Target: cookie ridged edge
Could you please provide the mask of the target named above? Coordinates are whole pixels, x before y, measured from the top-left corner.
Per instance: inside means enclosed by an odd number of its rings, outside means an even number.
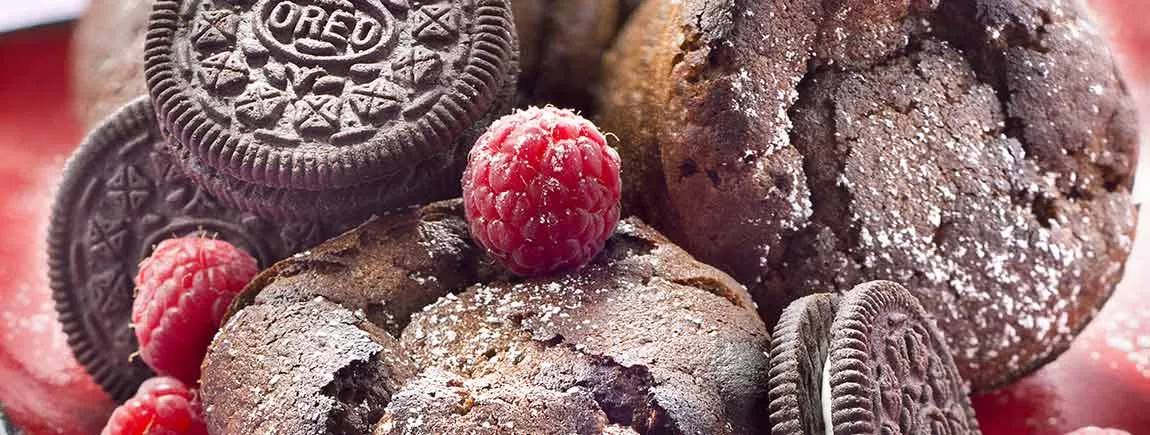
[[[810,394],[812,391],[804,391],[803,379],[799,364],[802,358],[809,358],[808,351],[803,345],[805,322],[809,320],[824,322],[827,336],[805,338],[824,341],[824,350],[829,350],[829,338],[830,327],[835,315],[836,302],[832,294],[816,294],[801,298],[791,303],[783,312],[773,331],[770,361],[768,398],[769,402],[768,413],[772,435],[802,435],[807,433],[806,427],[810,422],[803,422],[803,414],[799,397],[803,394]],[[815,376],[821,379],[823,359],[818,358]],[[821,381],[814,385],[805,387],[821,388]],[[814,394],[821,394],[819,390]],[[821,419],[821,412],[817,414]]]
[[[128,103],[110,115],[85,138],[76,152],[70,157],[65,165],[62,178],[53,202],[47,240],[48,266],[48,277],[56,312],[70,349],[77,360],[112,399],[121,402],[133,396],[141,379],[125,379],[117,368],[107,363],[90,339],[81,316],[81,304],[72,288],[72,283],[70,247],[66,242],[71,239],[68,231],[74,223],[73,216],[67,211],[72,204],[69,200],[79,196],[84,188],[83,180],[75,175],[82,173],[81,169],[94,162],[107,156],[102,152],[115,140],[122,138],[125,133],[154,122],[150,97],[142,96]]]
[[[387,182],[382,186],[362,185],[322,192],[304,191],[266,187],[243,182],[200,166],[198,162],[189,162],[185,148],[172,146],[168,151],[182,153],[173,156],[173,160],[184,170],[184,174],[211,193],[224,207],[250,212],[263,217],[275,220],[327,221],[333,218],[352,221],[366,219],[372,215],[431,200],[441,200],[454,195],[445,195],[449,186],[457,189],[457,183],[450,183],[446,179],[428,183],[417,189],[410,187],[411,173],[395,179],[380,179]],[[170,144],[179,140],[164,132],[165,138]],[[308,207],[297,207],[300,202],[306,203]],[[386,208],[379,204],[390,204]]]
[[[438,152],[449,152],[455,138],[480,119],[502,94],[502,82],[513,67],[515,39],[509,3],[505,0],[483,0],[476,6],[475,27],[467,63],[451,86],[424,115],[392,131],[390,142],[406,147],[409,152],[393,153],[389,147],[374,146],[374,141],[346,147],[335,156],[299,149],[281,150],[264,147],[258,149],[210,119],[194,105],[175,79],[176,71],[172,43],[178,27],[180,0],[157,0],[153,6],[145,39],[145,80],[160,122],[169,125],[170,133],[197,159],[207,166],[238,180],[270,187],[317,191],[350,187],[375,181],[386,167],[398,164],[415,164]],[[298,168],[285,173],[280,168]]]
[[[832,327],[833,333],[828,371],[830,389],[831,424],[836,435],[858,435],[878,433],[877,417],[873,412],[872,393],[877,386],[869,365],[871,347],[869,341],[873,321],[889,306],[900,306],[907,310],[914,320],[924,324],[935,346],[941,350],[938,354],[951,379],[961,380],[950,350],[937,327],[927,314],[919,301],[904,286],[888,281],[873,281],[855,286],[840,299],[838,311]],[[973,429],[967,434],[980,434],[972,405],[963,385],[960,400],[967,417],[967,427]]]

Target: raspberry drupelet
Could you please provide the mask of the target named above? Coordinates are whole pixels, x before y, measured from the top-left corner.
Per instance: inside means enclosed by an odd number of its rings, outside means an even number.
[[[545,107],[527,109],[504,117],[494,123],[472,148],[463,178],[463,199],[473,238],[514,273],[530,276],[577,269],[591,260],[603,247],[619,220],[621,184],[619,156],[595,125],[571,111]]]

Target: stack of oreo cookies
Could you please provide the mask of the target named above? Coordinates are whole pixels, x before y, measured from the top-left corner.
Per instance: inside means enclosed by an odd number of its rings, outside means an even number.
[[[113,113],[90,134],[68,163],[56,201],[50,233],[51,281],[63,323],[77,357],[116,400],[127,399],[151,372],[143,363],[132,358],[137,346],[128,324],[136,265],[161,239],[203,232],[249,250],[266,266],[355,225],[372,214],[458,195],[458,176],[471,143],[492,119],[511,110],[518,72],[518,42],[507,0],[446,1],[248,0],[160,0],[152,6],[143,58],[148,93]]]
[[[457,175],[469,147],[491,118],[510,107],[507,97],[515,90],[518,48],[509,7],[505,0],[469,2],[370,2],[291,0],[248,2],[206,2],[169,0],[154,3],[145,50],[145,77],[160,124],[167,128],[168,150],[185,174],[229,206],[270,217],[321,220],[356,217],[432,199],[444,199],[458,193]]]

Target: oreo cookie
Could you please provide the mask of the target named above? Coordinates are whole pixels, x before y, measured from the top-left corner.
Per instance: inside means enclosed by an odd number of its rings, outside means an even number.
[[[344,229],[339,224],[273,221],[224,207],[212,195],[186,177],[169,157],[147,96],[138,98],[111,115],[87,137],[67,163],[55,201],[48,235],[49,277],[59,317],[75,355],[93,377],[117,402],[128,399],[152,372],[141,359],[133,357],[139,347],[129,324],[137,264],[163,239],[201,233],[229,241],[253,254],[264,265],[305,249]]]
[[[860,285],[843,295],[815,294],[796,300],[785,309],[773,335],[769,389],[769,416],[773,434],[824,434],[924,433],[975,434],[980,433],[964,384],[946,344],[937,328],[918,301],[905,288],[892,282],[876,281]]]
[[[145,77],[161,123],[171,131],[170,146],[187,173],[214,194],[237,207],[272,217],[303,217],[358,216],[454,195],[458,190],[458,177],[467,151],[488,120],[511,105],[508,100],[514,95],[518,45],[508,0],[158,0],[153,7],[145,48]]]

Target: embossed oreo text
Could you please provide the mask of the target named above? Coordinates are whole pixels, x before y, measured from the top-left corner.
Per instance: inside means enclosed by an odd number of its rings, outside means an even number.
[[[270,47],[296,59],[315,62],[340,60],[351,61],[360,60],[373,55],[385,48],[394,35],[395,29],[394,20],[386,10],[381,9],[370,2],[358,2],[354,5],[346,0],[269,0],[264,2],[255,27],[264,41]]]

